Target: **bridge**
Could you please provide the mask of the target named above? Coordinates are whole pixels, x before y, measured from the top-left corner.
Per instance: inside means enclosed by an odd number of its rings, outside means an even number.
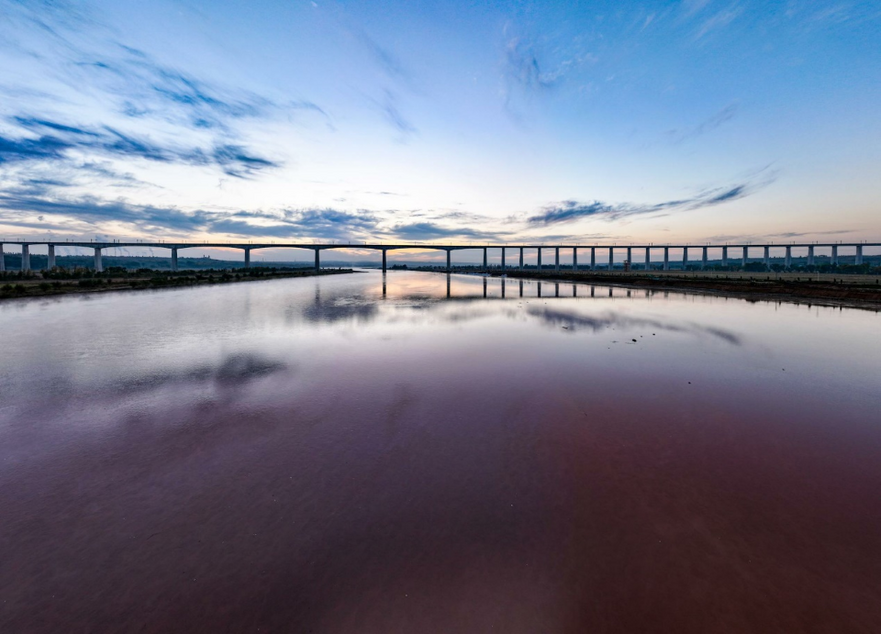
[[[806,256],[808,266],[812,266],[819,251],[828,252],[831,264],[839,265],[839,258],[848,257],[856,266],[863,263],[864,249],[881,247],[881,242],[792,243],[682,244],[583,245],[579,244],[445,244],[391,243],[290,243],[280,242],[258,243],[136,241],[132,242],[110,241],[0,240],[0,253],[4,244],[17,245],[21,248],[21,271],[30,271],[30,249],[34,246],[48,246],[48,269],[56,268],[56,247],[75,247],[92,249],[94,253],[94,270],[103,271],[102,252],[109,249],[132,248],[161,248],[170,251],[172,270],[178,270],[178,254],[180,250],[200,248],[242,249],[245,267],[250,267],[251,252],[260,249],[297,249],[314,251],[314,269],[320,269],[320,255],[322,251],[341,249],[375,250],[381,252],[383,272],[387,269],[387,255],[389,251],[404,250],[437,250],[446,252],[446,270],[452,270],[451,257],[452,251],[471,250],[482,250],[484,268],[488,268],[488,254],[490,250],[499,250],[502,271],[508,267],[507,256],[510,251],[520,256],[511,266],[515,268],[524,268],[524,252],[536,252],[537,268],[543,268],[543,252],[552,251],[554,270],[561,270],[560,254],[571,251],[571,264],[562,266],[569,269],[613,269],[617,261],[641,265],[647,268],[660,265],[663,270],[669,270],[671,262],[679,262],[683,268],[693,263],[705,269],[710,252],[719,253],[724,267],[739,259],[742,267],[750,261],[750,253],[758,254],[765,266],[769,268],[772,251],[784,258],[785,269],[791,267],[792,258]],[[579,265],[579,252],[588,256],[583,265]],[[5,263],[0,256],[0,271],[5,270]],[[690,254],[698,254],[700,259],[690,260]],[[633,254],[639,256],[640,262],[634,262]],[[671,261],[671,254],[680,257]],[[652,259],[659,254],[663,259]]]

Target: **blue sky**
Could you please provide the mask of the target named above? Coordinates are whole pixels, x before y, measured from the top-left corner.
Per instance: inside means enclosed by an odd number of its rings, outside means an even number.
[[[0,2],[0,236],[269,240],[560,241],[604,244],[649,241],[878,239],[881,193],[881,3],[871,2],[688,0],[681,2],[462,2],[176,1]]]

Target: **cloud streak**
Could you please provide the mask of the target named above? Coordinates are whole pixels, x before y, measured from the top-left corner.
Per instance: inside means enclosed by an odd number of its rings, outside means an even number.
[[[615,204],[599,201],[584,203],[572,200],[544,207],[541,212],[528,218],[527,223],[533,226],[544,226],[574,221],[589,218],[597,218],[610,221],[636,216],[640,216],[673,211],[690,211],[710,207],[744,198],[769,185],[776,180],[776,173],[769,173],[764,179],[744,182],[729,186],[710,189],[690,198],[651,204],[619,203]]]
[[[60,198],[37,195],[31,190],[0,193],[0,224],[19,226],[26,222],[28,227],[58,230],[66,226],[70,230],[81,228],[82,223],[102,227],[112,222],[136,231],[164,235],[170,232],[179,234],[210,233],[250,237],[272,237],[292,239],[358,240],[375,232],[380,223],[379,215],[368,211],[348,212],[331,209],[288,209],[275,213],[256,211],[217,212],[202,210],[183,210],[176,207],[135,204],[122,199],[110,201],[91,196]],[[23,217],[29,215],[46,219],[45,224]]]
[[[433,222],[418,222],[394,225],[388,232],[389,236],[404,240],[423,241],[454,238],[472,240],[484,240],[491,241],[499,238],[500,232],[489,232],[463,227],[446,227]]]
[[[51,161],[66,160],[74,150],[89,155],[119,158],[139,159],[156,162],[203,166],[218,166],[225,174],[240,178],[247,178],[264,169],[278,167],[280,163],[255,155],[242,146],[229,143],[216,145],[206,149],[195,147],[182,147],[137,137],[108,126],[91,129],[48,120],[32,116],[16,116],[10,120],[26,131],[38,135],[31,138],[14,138],[0,136],[0,165],[36,161]]]
[[[702,122],[695,126],[689,128],[669,130],[666,134],[671,143],[676,144],[704,135],[720,127],[735,117],[739,109],[738,104],[730,104]]]

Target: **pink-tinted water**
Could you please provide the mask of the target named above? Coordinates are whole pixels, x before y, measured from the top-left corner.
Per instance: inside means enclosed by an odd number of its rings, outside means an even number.
[[[490,279],[400,272],[370,274],[0,304],[0,632],[879,632],[881,625],[881,319],[876,313],[548,283],[509,281]]]

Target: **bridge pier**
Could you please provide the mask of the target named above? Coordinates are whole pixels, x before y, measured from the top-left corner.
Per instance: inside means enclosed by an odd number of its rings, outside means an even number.
[[[244,249],[243,247],[244,253],[244,267],[246,268],[250,268],[250,253],[251,249],[247,247],[245,247]]]
[[[863,265],[863,250],[862,245],[856,245],[855,262],[856,265]]]
[[[707,265],[708,259],[708,248],[703,246],[702,251],[701,270],[705,270]]]
[[[833,245],[831,248],[831,264],[833,265],[837,265],[838,263],[838,249],[837,245]]]
[[[506,247],[502,247],[501,250],[501,270],[504,271],[506,270]],[[504,295],[504,281],[503,283],[503,297]]]
[[[686,245],[683,249],[682,266],[682,270],[687,270],[688,260],[688,248]]]
[[[770,247],[766,246],[764,248],[764,257],[763,255],[764,265],[766,270],[770,270]]]
[[[577,271],[578,270],[577,249],[578,248],[573,247],[573,256],[572,254],[573,262],[573,271]]]
[[[808,259],[807,263],[809,267],[814,265],[814,246],[812,245],[808,247]]]
[[[748,258],[748,248],[749,247],[745,246],[742,249],[742,260],[741,265],[743,269],[745,269],[747,264]]]
[[[728,267],[728,247],[723,245],[722,250],[722,263],[723,267]]]
[[[483,249],[483,268],[485,271],[488,267],[488,258],[487,249],[485,246]]]
[[[320,271],[320,249],[315,247],[314,252],[315,250],[314,261],[314,268],[316,272]]]
[[[632,261],[632,247],[627,247],[626,250],[626,259],[632,269],[633,262]]]
[[[6,272],[5,257],[4,247],[3,243],[0,243],[0,272]]]
[[[48,247],[47,270],[51,270],[56,268],[56,260],[55,245],[50,244]]]
[[[644,262],[645,270],[647,271],[651,269],[651,247],[645,247],[645,258]]]
[[[542,248],[538,246],[537,253],[537,267],[539,271],[542,269]]]
[[[614,249],[613,247],[609,247],[609,255],[608,270],[612,272],[614,265]]]
[[[20,271],[30,271],[31,267],[30,264],[30,260],[29,245],[25,245],[23,244],[21,248],[21,260]]]
[[[790,245],[785,248],[785,269],[789,270],[791,267],[792,253],[792,249]]]
[[[451,270],[451,249],[446,249],[446,267],[448,274]],[[448,298],[449,296],[449,276],[448,278]]]
[[[172,271],[178,271],[178,248],[171,248],[171,267]]]
[[[590,267],[591,271],[596,269],[596,248],[591,246],[590,252],[591,252]]]
[[[559,271],[560,265],[560,252],[559,247],[555,247],[555,271]]]
[[[664,247],[663,266],[663,270],[667,271],[668,269],[669,271],[669,247]]]
[[[519,269],[522,270],[524,269],[524,251],[523,247],[519,247]],[[522,292],[521,295],[522,297]]]
[[[96,272],[103,272],[102,255],[102,248],[98,247],[94,247],[94,268]]]

